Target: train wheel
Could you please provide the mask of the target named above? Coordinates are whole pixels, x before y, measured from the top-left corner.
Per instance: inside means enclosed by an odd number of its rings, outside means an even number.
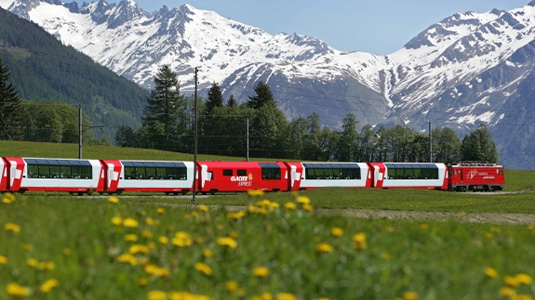
[[[182,190],[181,194],[182,192],[182,195],[186,195],[188,191],[186,190]]]

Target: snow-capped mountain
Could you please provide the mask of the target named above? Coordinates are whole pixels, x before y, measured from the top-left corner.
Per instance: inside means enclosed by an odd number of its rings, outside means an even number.
[[[494,10],[486,13],[459,13],[434,24],[407,43],[403,48],[389,55],[381,56],[359,52],[341,52],[317,39],[297,34],[283,34],[271,35],[260,29],[231,20],[210,11],[199,10],[189,5],[171,9],[164,7],[153,13],[144,12],[133,0],[123,0],[117,5],[102,0],[80,6],[75,3],[64,4],[58,0],[0,0],[0,6],[36,23],[63,42],[85,53],[99,63],[149,89],[159,68],[165,63],[178,73],[183,91],[192,91],[194,68],[200,67],[199,80],[201,90],[216,82],[220,83],[227,98],[231,93],[240,101],[246,100],[258,79],[270,85],[279,106],[289,118],[319,112],[323,124],[336,127],[349,111],[355,114],[361,125],[399,123],[424,131],[430,118],[436,127],[448,126],[458,132],[461,138],[481,122],[486,122],[493,133],[504,164],[512,168],[526,168],[524,160],[535,161],[535,144],[529,137],[535,129],[530,120],[533,92],[535,57],[535,1],[511,11]]]

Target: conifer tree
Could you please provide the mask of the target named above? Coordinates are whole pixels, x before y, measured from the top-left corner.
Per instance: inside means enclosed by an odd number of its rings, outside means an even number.
[[[213,109],[217,107],[222,107],[223,105],[223,98],[221,90],[219,84],[215,83],[213,83],[209,91],[208,92],[208,99],[205,106],[205,114],[208,115],[212,114]]]
[[[21,101],[14,86],[9,82],[10,72],[8,68],[3,64],[0,58],[0,139],[9,140],[18,140],[22,139],[23,128],[21,127],[22,123],[22,110]]]
[[[185,115],[184,99],[180,94],[180,89],[176,73],[170,70],[169,66],[165,65],[159,71],[154,79],[155,87],[148,98],[148,102],[145,108],[143,120],[143,126],[147,128],[147,140],[152,145],[146,145],[159,149],[176,150],[181,136],[185,129],[186,120]]]
[[[264,106],[267,102],[272,101],[274,101],[273,95],[269,87],[265,82],[261,81],[255,85],[254,90],[256,94],[256,95],[252,96],[249,96],[249,100],[247,102],[248,107],[250,107],[254,109],[259,109]]]

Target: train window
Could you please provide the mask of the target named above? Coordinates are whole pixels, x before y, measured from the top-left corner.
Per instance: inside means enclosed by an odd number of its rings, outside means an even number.
[[[279,167],[277,166],[276,168],[272,167],[266,167],[262,168],[262,179],[265,180],[277,180],[281,178],[281,172]]]
[[[306,171],[305,178],[308,179],[361,179],[360,168],[358,165],[350,164],[305,164]]]
[[[146,179],[155,179],[156,177],[156,168],[155,168],[150,167],[146,168]]]
[[[81,171],[82,175],[81,178],[86,179],[92,179],[92,168],[87,166],[83,166],[81,167]]]
[[[158,179],[162,179],[166,178],[166,168],[158,167],[160,168],[156,168],[156,178]]]
[[[503,169],[499,169],[498,172],[499,175],[503,175]]]
[[[223,176],[233,176],[233,170],[231,169],[223,169]]]
[[[388,170],[387,173],[389,179],[438,179],[439,177],[438,173],[438,169],[435,165],[429,164],[392,164],[387,166]]]
[[[125,178],[128,179],[135,179],[136,177],[135,168],[131,167],[125,167],[124,170]]]
[[[237,175],[240,176],[246,176],[247,174],[247,173],[246,169],[238,169],[237,171]]]
[[[37,165],[28,165],[27,170],[29,179],[30,178],[38,178],[39,176],[39,166]]]

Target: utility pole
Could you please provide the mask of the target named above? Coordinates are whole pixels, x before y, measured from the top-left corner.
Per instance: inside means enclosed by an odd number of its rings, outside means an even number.
[[[432,128],[431,119],[428,120],[429,126],[429,139],[430,147],[429,162],[433,162],[433,155],[432,138]]]
[[[249,117],[247,117],[246,122],[247,129],[246,138],[246,161],[248,162],[250,157],[249,156],[249,125]]]
[[[83,130],[82,123],[82,111],[81,104],[79,104],[79,157],[77,158],[82,159],[82,134]]]
[[[196,200],[197,187],[196,189],[197,179],[196,181],[197,175],[197,148],[198,139],[197,112],[197,97],[198,75],[198,69],[199,68],[195,67],[194,82],[195,80],[194,101],[194,165],[193,169],[194,173],[193,178],[193,196],[192,201]]]

